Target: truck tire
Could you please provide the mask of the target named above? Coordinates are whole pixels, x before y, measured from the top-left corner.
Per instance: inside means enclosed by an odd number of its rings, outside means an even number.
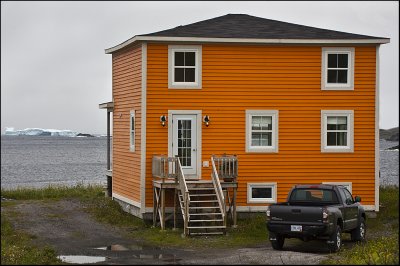
[[[351,240],[354,241],[365,241],[366,233],[366,226],[365,221],[363,217],[362,216],[360,222],[359,226],[352,231],[351,232]]]
[[[337,224],[335,232],[330,236],[328,243],[328,247],[331,252],[337,252],[340,250],[342,243],[342,237],[341,235],[342,231],[340,226],[338,225]]]
[[[278,250],[282,250],[284,243],[285,239],[282,235],[276,234],[272,234],[273,237],[277,239],[275,240],[270,240],[271,244],[273,248],[273,249]]]

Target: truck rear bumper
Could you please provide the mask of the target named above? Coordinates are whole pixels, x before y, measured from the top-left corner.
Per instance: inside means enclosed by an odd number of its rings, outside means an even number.
[[[317,238],[325,236],[329,236],[333,231],[332,228],[333,227],[328,224],[305,225],[297,224],[295,225],[301,225],[302,227],[302,231],[298,232],[291,231],[291,226],[292,225],[288,224],[267,223],[267,227],[269,231],[286,237],[291,237],[304,239],[307,238]]]

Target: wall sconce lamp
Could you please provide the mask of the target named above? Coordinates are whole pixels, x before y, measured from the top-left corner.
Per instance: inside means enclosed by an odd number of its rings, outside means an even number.
[[[203,121],[208,128],[210,120],[210,119],[208,115],[205,115],[203,119]]]
[[[165,115],[162,115],[160,118],[161,125],[164,127],[165,127],[165,124],[167,120]]]

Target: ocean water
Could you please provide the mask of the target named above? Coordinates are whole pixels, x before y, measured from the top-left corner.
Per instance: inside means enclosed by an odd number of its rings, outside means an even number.
[[[399,142],[394,142],[390,141],[380,140],[380,186],[393,185],[399,185],[399,150],[387,150],[388,148],[393,147],[399,145]]]
[[[1,136],[1,187],[6,189],[20,187],[44,187],[50,185],[62,185],[71,186],[79,183],[86,184],[106,184],[106,174],[107,160],[106,155],[107,151],[106,147],[107,143],[106,137],[61,137],[39,136]]]
[[[65,185],[70,186],[81,183],[86,184],[106,184],[106,137],[85,138],[37,136],[1,136],[1,188],[8,189],[19,187],[44,187],[50,185]],[[384,186],[387,185],[399,185],[399,151],[390,151],[385,149],[398,145],[400,142],[389,142],[381,139],[380,144],[380,184]]]

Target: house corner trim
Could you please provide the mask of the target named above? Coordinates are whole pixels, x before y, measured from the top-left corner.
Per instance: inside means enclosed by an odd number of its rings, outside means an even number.
[[[141,176],[140,185],[141,213],[145,213],[146,185],[146,107],[147,99],[146,95],[147,87],[147,43],[143,41],[142,46],[142,66],[141,70],[142,74],[141,79]]]
[[[380,69],[379,67],[380,65],[379,51],[380,45],[376,45],[376,77],[375,100],[375,211],[379,211],[379,195],[380,173],[380,154],[379,143],[380,145],[379,138],[379,85],[380,79],[379,81]]]

